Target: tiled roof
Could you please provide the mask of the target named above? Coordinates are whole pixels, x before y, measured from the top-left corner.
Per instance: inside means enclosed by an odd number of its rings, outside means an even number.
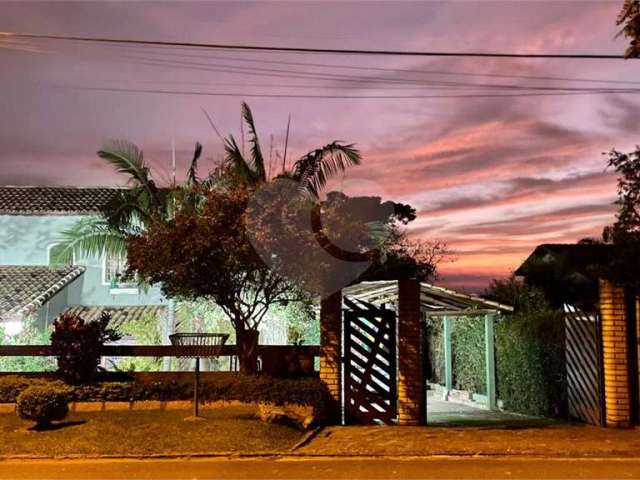
[[[590,266],[601,265],[606,263],[616,251],[615,245],[605,244],[576,243],[578,244],[544,244],[538,245],[525,261],[522,263],[514,273],[519,276],[526,276],[528,270],[532,264],[539,260],[544,259],[550,255],[553,257],[562,257],[566,262],[568,267],[578,270],[583,270]]]
[[[15,313],[19,314],[32,312],[44,305],[47,301],[84,272],[86,267],[78,266],[55,267],[39,266],[0,266],[0,317]]]
[[[98,320],[103,312],[107,312],[111,314],[113,323],[118,323],[127,320],[141,320],[148,316],[158,317],[166,315],[168,307],[159,305],[144,305],[116,307],[112,306],[83,306],[82,305],[69,307],[64,313],[79,315],[86,321],[91,321]]]
[[[84,214],[95,214],[105,207],[118,189],[109,187],[62,187],[20,186],[0,186],[0,215],[61,215]]]

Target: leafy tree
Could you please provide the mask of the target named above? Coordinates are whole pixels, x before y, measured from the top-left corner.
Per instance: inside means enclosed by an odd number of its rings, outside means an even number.
[[[636,58],[640,57],[640,0],[625,0],[617,19],[617,25],[623,27],[618,34],[618,36],[625,35],[630,41],[629,46],[625,52],[625,58]]]
[[[513,274],[505,279],[494,279],[484,293],[485,297],[503,304],[513,306],[516,313],[529,313],[550,310],[551,306],[544,292],[541,288],[531,285],[519,280]]]
[[[637,146],[635,151],[628,153],[623,153],[613,149],[608,154],[608,166],[613,168],[619,175],[617,186],[617,190],[618,198],[615,203],[619,208],[616,217],[616,221],[612,226],[606,227],[603,233],[603,239],[608,242],[616,241],[625,236],[640,234],[640,146]]]
[[[145,231],[128,239],[129,272],[150,283],[161,285],[164,294],[189,300],[206,299],[212,300],[222,309],[233,325],[239,350],[240,365],[242,373],[253,373],[256,368],[257,329],[271,305],[293,301],[299,298],[299,294],[286,279],[269,269],[253,248],[244,227],[249,191],[237,188],[229,191],[207,191],[202,207],[197,213],[181,204],[177,203],[175,215],[170,219],[159,218],[149,223]]]
[[[138,235],[143,232],[148,221],[152,218],[172,218],[176,201],[180,201],[184,205],[197,210],[205,192],[214,189],[256,186],[268,181],[264,159],[256,130],[253,114],[248,105],[242,102],[242,114],[250,133],[250,156],[246,159],[232,134],[224,139],[226,156],[222,165],[209,172],[203,179],[199,177],[198,162],[202,154],[202,145],[197,142],[183,183],[162,187],[156,182],[140,148],[131,142],[120,140],[110,142],[97,151],[98,156],[127,178],[126,187],[120,190],[104,208],[100,216],[81,220],[63,234],[62,243],[65,247],[59,255],[60,261],[70,261],[74,256],[100,256],[104,254],[126,257],[125,237]],[[290,170],[283,170],[276,176],[289,178],[299,183],[301,188],[315,197],[331,176],[342,172],[350,166],[361,164],[360,152],[351,144],[334,141],[304,155],[294,162]]]
[[[629,153],[623,153],[614,149],[608,153],[608,166],[614,168],[619,175],[617,186],[618,199],[615,203],[619,206],[614,224],[606,227],[603,232],[603,239],[605,243],[613,244],[614,252],[605,264],[600,268],[601,274],[615,283],[640,288],[639,262],[640,254],[640,147]]]

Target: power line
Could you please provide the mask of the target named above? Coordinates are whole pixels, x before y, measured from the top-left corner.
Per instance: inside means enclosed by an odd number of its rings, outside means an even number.
[[[135,60],[137,64],[162,67],[185,68],[194,70],[224,73],[239,73],[245,75],[271,77],[308,79],[319,80],[327,80],[352,83],[371,84],[413,85],[417,88],[432,87],[452,87],[461,88],[492,89],[497,90],[502,89],[519,91],[528,90],[553,91],[584,91],[601,90],[605,87],[570,87],[532,86],[512,84],[496,84],[476,83],[420,79],[404,79],[396,78],[390,79],[383,77],[367,77],[344,74],[337,74],[325,72],[307,72],[292,70],[248,67],[233,65],[224,65],[195,62],[170,60],[147,60],[134,56],[124,56],[124,58]],[[607,88],[609,94],[615,91],[627,92],[631,89],[620,89]]]
[[[425,51],[374,50],[354,49],[341,49],[247,45],[186,42],[158,41],[134,39],[124,39],[93,37],[71,36],[8,32],[0,32],[0,36],[11,38],[36,39],[49,40],[117,44],[144,45],[171,47],[180,47],[267,52],[329,54],[350,55],[402,56],[423,57],[462,57],[495,58],[566,59],[624,60],[623,55],[598,54],[543,54],[488,52],[459,52]]]
[[[608,94],[612,93],[621,94],[640,94],[640,90],[631,89],[626,91],[605,89],[599,90],[568,92],[530,92],[495,94],[414,95],[324,95],[281,94],[246,93],[230,92],[213,92],[178,90],[144,89],[139,89],[108,87],[70,86],[63,87],[82,90],[110,92],[180,95],[251,98],[288,98],[311,99],[420,99],[486,98],[517,97],[562,96]]]
[[[334,64],[307,62],[302,62],[275,60],[271,60],[209,55],[211,54],[189,54],[181,53],[155,52],[145,48],[147,54],[155,54],[177,56],[180,58],[197,58],[213,60],[221,60],[253,63],[272,64],[296,66],[305,66],[323,68],[342,69],[364,71],[376,71],[394,73],[411,73],[433,75],[496,78],[553,81],[583,82],[592,83],[631,84],[640,85],[640,81],[626,80],[598,79],[592,79],[571,77],[543,76],[515,74],[483,73],[454,71],[446,70],[434,70],[412,69]]]

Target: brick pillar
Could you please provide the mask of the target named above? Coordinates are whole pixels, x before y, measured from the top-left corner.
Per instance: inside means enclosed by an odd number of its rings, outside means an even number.
[[[335,422],[340,422],[342,385],[341,376],[341,361],[342,351],[341,341],[342,319],[342,292],[339,291],[321,300],[320,313],[320,378],[326,385],[333,401],[330,410],[331,420]]]
[[[631,422],[631,397],[630,392],[627,330],[624,288],[613,284],[606,280],[600,280],[599,284],[600,292],[600,309],[602,326],[605,408],[606,425],[610,427],[629,427]]]
[[[422,369],[421,346],[421,319],[420,296],[420,285],[418,281],[406,279],[398,281],[398,424],[403,425],[417,425],[424,424],[426,415],[424,379]]]

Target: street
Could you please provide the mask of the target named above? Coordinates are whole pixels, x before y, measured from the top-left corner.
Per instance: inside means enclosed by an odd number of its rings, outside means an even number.
[[[44,480],[55,479],[267,479],[414,479],[424,478],[451,479],[463,478],[480,479],[532,479],[536,478],[571,479],[640,478],[640,459],[554,459],[511,457],[497,458],[493,457],[367,458],[301,458],[289,457],[276,459],[234,458],[131,460],[9,460],[0,462],[0,478],[21,480],[32,479]]]

